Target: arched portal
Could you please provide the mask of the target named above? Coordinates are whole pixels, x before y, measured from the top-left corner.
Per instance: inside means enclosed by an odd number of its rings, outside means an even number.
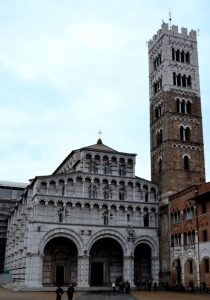
[[[73,241],[65,237],[57,237],[50,240],[46,245],[44,249],[43,268],[43,285],[67,285],[70,283],[77,283],[77,250],[76,246]]]
[[[173,285],[177,284],[181,284],[181,272],[182,272],[180,259],[179,258],[174,260],[172,265],[171,280],[171,284]]]
[[[135,256],[134,263],[134,282],[141,282],[143,286],[144,285],[148,282],[151,282],[151,276],[152,272],[151,271],[151,250],[150,246],[145,243],[141,243],[135,248],[134,255]]]
[[[115,240],[111,238],[103,238],[96,241],[93,245],[90,251],[90,286],[96,286],[109,285],[119,279],[123,277],[123,252],[121,247],[119,243]]]

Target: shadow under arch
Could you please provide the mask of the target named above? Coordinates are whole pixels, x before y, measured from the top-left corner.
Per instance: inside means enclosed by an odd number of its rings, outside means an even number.
[[[90,252],[90,251],[93,245],[96,241],[101,239],[104,238],[110,238],[117,241],[120,245],[122,249],[124,257],[125,256],[131,254],[129,253],[130,247],[129,249],[128,244],[126,239],[123,235],[118,232],[114,230],[106,229],[98,231],[96,234],[94,234],[87,245],[87,253],[89,256]]]

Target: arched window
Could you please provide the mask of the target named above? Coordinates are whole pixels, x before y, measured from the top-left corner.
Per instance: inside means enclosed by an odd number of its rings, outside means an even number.
[[[183,141],[184,139],[184,130],[183,126],[180,126],[180,140]]]
[[[189,114],[191,114],[191,102],[189,101],[187,101],[186,108],[186,112]]]
[[[190,61],[190,53],[188,51],[186,54],[186,63],[188,63],[189,65]]]
[[[180,112],[180,99],[178,97],[176,100],[176,104],[177,112]]]
[[[180,61],[180,51],[178,49],[176,52],[176,61]]]
[[[144,216],[144,227],[149,227],[149,215],[147,212]]]
[[[191,88],[191,76],[188,76],[187,79],[187,87]]]
[[[185,100],[182,100],[181,105],[181,113],[185,113]]]
[[[162,171],[162,158],[159,158],[158,163],[158,173],[161,173]]]
[[[183,75],[182,78],[182,86],[185,87],[186,87],[186,75]]]
[[[188,126],[185,130],[185,141],[190,141],[190,129]]]
[[[183,50],[181,53],[181,62],[184,62],[185,60],[185,54]]]
[[[176,74],[177,73],[173,72],[173,84],[176,85]]]
[[[179,73],[177,77],[177,86],[181,86],[181,74]]]
[[[172,60],[175,60],[175,51],[173,47],[172,50]]]
[[[190,168],[189,157],[188,156],[184,156],[183,160],[184,158],[184,168],[185,170],[189,170]]]

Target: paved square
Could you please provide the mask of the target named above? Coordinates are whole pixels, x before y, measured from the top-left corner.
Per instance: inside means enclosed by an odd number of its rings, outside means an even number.
[[[124,300],[133,300],[137,299],[138,300],[205,300],[210,299],[210,295],[198,295],[189,293],[159,292],[137,291],[132,291],[131,295],[121,294],[117,293],[101,292],[75,292],[74,299],[81,300],[104,300],[102,299],[117,300],[121,299]],[[55,300],[56,298],[55,292],[14,292],[6,289],[0,288],[0,299],[3,300]],[[66,291],[62,297],[62,300],[67,300]]]

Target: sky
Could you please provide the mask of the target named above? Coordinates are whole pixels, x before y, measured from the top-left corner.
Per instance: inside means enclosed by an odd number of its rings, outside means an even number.
[[[209,57],[210,41],[210,25],[209,21],[210,1],[204,0],[166,1],[144,0],[0,0],[0,181],[27,182],[36,176],[51,174],[72,150],[97,143],[99,129],[102,133],[101,137],[104,144],[118,151],[137,154],[136,175],[150,180],[150,144],[149,111],[148,60],[147,43],[161,26],[162,22],[168,22],[170,9],[172,17],[172,24],[190,29],[197,30],[201,96],[203,117],[203,129],[205,150],[206,180],[210,181],[210,136],[208,132],[210,111],[210,61]]]

